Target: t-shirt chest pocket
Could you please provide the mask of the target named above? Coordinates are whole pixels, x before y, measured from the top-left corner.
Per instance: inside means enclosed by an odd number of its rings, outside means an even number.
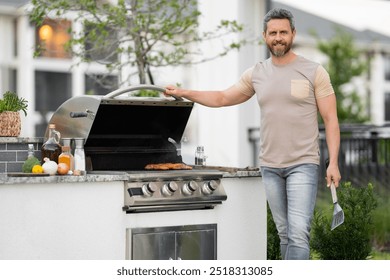
[[[297,98],[301,99],[306,98],[309,96],[310,92],[310,84],[308,80],[291,80],[291,95]]]

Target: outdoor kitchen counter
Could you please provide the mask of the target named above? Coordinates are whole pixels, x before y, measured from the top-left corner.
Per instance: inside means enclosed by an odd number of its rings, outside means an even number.
[[[255,167],[248,167],[250,166],[243,168],[235,167],[215,166],[204,166],[198,167],[200,166],[194,166],[194,169],[201,170],[214,170],[222,172],[224,178],[230,178],[251,177],[260,177],[261,175],[259,168]]]
[[[261,172],[258,170],[235,170],[237,171],[233,171],[227,172],[229,171],[223,171],[223,178],[234,178],[251,177],[261,177]]]
[[[94,171],[81,176],[69,175],[54,175],[46,176],[23,173],[18,172],[14,173],[0,173],[0,184],[23,184],[68,183],[81,183],[85,182],[89,183],[94,182],[105,182],[124,181],[128,181],[130,176],[128,173],[119,171]],[[261,175],[258,169],[254,168],[239,168],[217,167],[208,167],[211,169],[221,171],[223,174],[223,178],[231,178],[254,177],[260,177]]]
[[[38,184],[65,183],[80,183],[87,182],[85,183],[100,182],[128,181],[128,174],[124,172],[118,172],[113,171],[109,172],[95,174],[88,174],[79,176],[71,175],[54,175],[46,176],[32,175],[20,173],[4,173],[0,174],[0,184]]]
[[[25,174],[0,173],[0,227],[3,231],[0,235],[0,260],[9,259],[70,259],[75,260],[82,259],[89,260],[96,259],[113,260],[128,259],[131,253],[132,230],[138,228],[170,227],[174,226],[218,224],[217,253],[218,259],[266,259],[266,202],[260,172],[247,170],[217,169],[223,172],[223,185],[228,196],[227,200],[213,209],[203,210],[177,211],[126,214],[122,209],[124,202],[124,184],[132,175],[125,172],[113,171],[95,171],[84,176],[37,176],[21,177]]]

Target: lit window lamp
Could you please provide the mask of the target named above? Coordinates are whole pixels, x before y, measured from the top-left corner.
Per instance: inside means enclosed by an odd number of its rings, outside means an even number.
[[[70,54],[64,49],[64,45],[69,41],[70,37],[66,30],[70,26],[70,22],[66,21],[59,21],[49,20],[37,30],[37,38],[39,41],[40,55],[38,55],[42,57],[65,58],[69,58]]]
[[[40,40],[48,42],[48,41],[52,40],[53,36],[53,28],[49,25],[46,24],[42,26],[41,27],[39,30],[39,34]]]

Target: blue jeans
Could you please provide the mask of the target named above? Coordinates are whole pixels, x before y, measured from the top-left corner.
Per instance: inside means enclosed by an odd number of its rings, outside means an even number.
[[[279,168],[261,167],[262,177],[269,206],[279,235],[282,258],[287,260],[290,259],[296,259],[305,260],[309,259],[310,253],[310,248],[309,243],[311,226],[317,193],[319,165],[313,164],[302,164],[285,168]]]

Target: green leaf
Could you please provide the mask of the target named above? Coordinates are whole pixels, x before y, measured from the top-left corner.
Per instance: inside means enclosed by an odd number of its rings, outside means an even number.
[[[24,98],[19,98],[15,93],[8,91],[7,92],[3,94],[3,98],[1,99],[0,100],[0,112],[10,111],[14,112],[23,111],[24,114],[27,115],[27,111],[28,103]]]

